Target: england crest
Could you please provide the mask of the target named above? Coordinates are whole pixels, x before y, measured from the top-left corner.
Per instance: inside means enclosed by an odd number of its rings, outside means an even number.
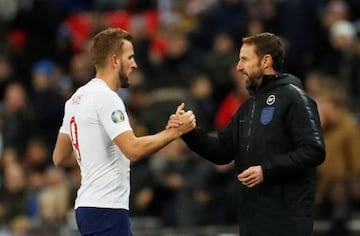
[[[276,108],[272,107],[266,107],[262,109],[261,114],[260,120],[261,124],[266,125],[270,123],[273,117],[274,109]]]

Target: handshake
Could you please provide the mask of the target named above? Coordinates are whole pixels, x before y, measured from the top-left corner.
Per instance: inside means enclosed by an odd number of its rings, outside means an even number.
[[[186,104],[182,103],[177,107],[176,113],[171,115],[166,126],[166,129],[177,129],[179,132],[179,136],[180,136],[189,132],[195,128],[196,126],[196,120],[195,116],[191,110],[185,112],[184,108]]]

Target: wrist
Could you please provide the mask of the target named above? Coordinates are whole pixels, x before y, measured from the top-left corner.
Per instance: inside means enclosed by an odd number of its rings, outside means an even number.
[[[181,129],[172,127],[169,128],[165,130],[168,131],[172,137],[177,138],[181,136],[182,134],[182,133]]]

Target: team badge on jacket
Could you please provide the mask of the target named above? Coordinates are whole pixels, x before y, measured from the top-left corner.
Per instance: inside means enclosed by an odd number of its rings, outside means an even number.
[[[266,107],[262,109],[261,114],[260,120],[261,124],[265,125],[269,124],[273,117],[274,109],[276,108],[272,107]]]
[[[273,117],[274,109],[276,108],[272,107],[266,107],[262,109],[261,114],[260,120],[261,124],[266,125],[270,123]],[[270,106],[274,104],[276,99],[275,96],[276,95],[271,94],[273,95],[269,95],[266,100],[266,104]]]
[[[269,95],[266,101],[267,105],[271,105],[274,104],[276,99],[275,100],[275,95]]]
[[[112,121],[116,124],[116,123],[120,123],[124,121],[125,119],[125,117],[122,111],[120,110],[116,110],[112,112],[111,117]]]

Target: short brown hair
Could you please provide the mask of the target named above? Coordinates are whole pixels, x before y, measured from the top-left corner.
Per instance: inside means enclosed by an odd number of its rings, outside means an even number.
[[[110,54],[114,54],[119,55],[124,44],[123,40],[127,40],[131,42],[133,37],[127,31],[117,28],[108,28],[96,34],[93,38],[91,43],[89,53],[90,51],[90,57],[92,61],[96,67],[101,67],[105,66],[106,59]]]
[[[255,52],[260,58],[267,54],[271,55],[273,62],[273,67],[276,71],[280,71],[282,68],[284,62],[285,52],[282,42],[279,37],[271,33],[265,32],[266,33],[261,33],[253,36],[245,37],[242,40],[243,43],[251,44],[255,44]]]

